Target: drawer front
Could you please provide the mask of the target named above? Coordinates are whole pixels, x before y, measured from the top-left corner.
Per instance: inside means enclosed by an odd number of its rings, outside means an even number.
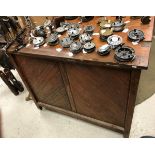
[[[65,65],[70,85],[77,112],[78,113],[86,116],[117,125],[123,127],[124,127],[124,123],[126,111],[128,96],[129,87],[130,75],[130,71],[113,69],[112,68],[96,67],[84,65],[76,64],[67,64]]]
[[[29,85],[36,97],[39,102],[43,102],[43,103],[59,107],[65,109],[69,110],[71,109],[68,98],[63,80],[57,62],[52,62],[52,60],[49,61],[49,60],[37,58],[32,58],[30,57],[17,55],[16,57],[15,55],[15,60],[20,69],[25,77]]]

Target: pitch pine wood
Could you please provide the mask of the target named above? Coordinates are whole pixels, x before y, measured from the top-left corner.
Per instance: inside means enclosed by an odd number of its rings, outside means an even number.
[[[92,66],[74,64],[70,63],[72,64],[66,64],[67,73],[68,75],[71,88],[77,111],[77,113],[93,118],[111,123],[119,126],[124,127],[125,116],[126,112],[126,108],[128,95],[129,85],[130,75],[130,71],[126,70],[123,70],[107,68]]]
[[[114,52],[112,51],[110,55],[103,57],[99,56],[96,51],[90,54],[83,54],[82,52],[72,57],[69,56],[69,49],[64,49],[60,52],[56,52],[56,48],[61,48],[60,44],[54,47],[46,46],[36,50],[31,46],[22,49],[17,53],[12,53],[10,49],[9,53],[19,73],[37,106],[39,108],[43,107],[55,111],[99,125],[105,127],[118,131],[123,133],[124,137],[128,137],[129,135],[131,125],[134,109],[136,96],[140,75],[141,69],[147,69],[149,60],[149,55],[151,46],[154,18],[153,16],[150,25],[141,25],[139,20],[131,20],[128,16],[123,20],[127,21],[130,20],[126,27],[130,30],[136,28],[143,30],[145,34],[145,40],[137,45],[135,47],[127,38],[127,34],[120,32],[117,34],[123,37],[125,44],[134,48],[137,56],[133,62],[123,63],[119,63],[114,60]],[[92,21],[80,24],[82,28],[86,25],[91,25],[95,26],[95,32],[99,32],[99,28],[96,23],[100,17],[95,17]],[[94,36],[94,41],[97,48],[105,43],[100,41],[98,36]],[[78,19],[68,22],[77,22],[80,20]],[[113,19],[116,17],[106,17],[109,19]],[[66,35],[67,34],[63,34],[60,39]]]
[[[41,59],[32,58],[28,57],[18,56],[16,57],[16,61],[20,67],[21,67],[24,75],[32,89],[38,101],[51,105],[70,110],[71,109],[70,105],[68,101],[68,98],[63,81],[61,77],[60,71],[57,63],[55,62],[51,62],[47,60]]]

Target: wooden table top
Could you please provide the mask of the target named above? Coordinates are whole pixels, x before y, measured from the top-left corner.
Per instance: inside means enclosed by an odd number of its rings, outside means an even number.
[[[136,19],[134,20],[129,17],[122,18],[124,22],[129,21],[131,21],[130,22],[126,24],[125,28],[128,28],[129,30],[127,33],[121,32],[114,32],[114,34],[121,36],[125,45],[132,47],[135,51],[136,57],[132,62],[119,62],[114,59],[114,51],[111,51],[110,55],[104,56],[99,56],[96,52],[99,47],[108,43],[100,41],[99,36],[100,35],[93,35],[93,40],[92,40],[96,45],[96,51],[89,53],[85,53],[81,52],[72,56],[70,54],[69,48],[64,48],[59,44],[55,46],[47,46],[45,47],[43,46],[38,49],[33,49],[35,48],[31,45],[20,50],[20,51],[17,52],[24,55],[30,55],[42,57],[50,57],[50,58],[73,61],[88,62],[110,66],[124,67],[127,68],[147,69],[148,67],[150,50],[151,48],[152,39],[154,23],[154,17],[151,17],[151,21],[149,24],[145,25],[141,24],[140,19]],[[129,31],[136,28],[136,29],[143,30],[145,39],[137,45],[133,45],[132,42],[127,39],[127,35]],[[98,24],[97,23],[100,17],[94,17],[94,19],[88,22],[84,22],[80,24],[80,28],[82,28],[87,25],[93,25],[95,28],[94,33],[99,33],[100,28]],[[73,20],[69,20],[66,22],[77,23],[80,21],[78,17],[77,19]],[[106,18],[109,19],[113,21],[115,20],[115,17],[110,16]],[[66,33],[59,37],[61,38],[58,39],[61,39],[66,36],[68,35]],[[56,50],[57,48],[62,48],[62,49],[61,53]]]

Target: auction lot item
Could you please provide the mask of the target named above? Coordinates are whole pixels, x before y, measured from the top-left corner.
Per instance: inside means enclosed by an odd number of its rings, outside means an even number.
[[[13,52],[13,49],[9,48],[8,52],[28,90],[36,105],[40,109],[45,108],[54,111],[93,123],[100,126],[122,133],[125,137],[129,137],[130,130],[135,104],[136,97],[141,71],[148,68],[149,59],[149,55],[151,47],[154,21],[154,17],[150,17],[151,21],[147,24],[141,24],[141,18],[133,19],[127,16],[122,18],[122,21],[126,24],[120,32],[111,31],[110,35],[107,40],[103,41],[100,39],[100,35],[104,37],[104,32],[100,33],[100,30],[108,29],[112,30],[112,23],[116,21],[116,17],[111,16],[105,17],[97,17],[85,16],[74,18],[72,16],[66,20],[60,23],[61,27],[68,28],[63,34],[59,35],[60,42],[54,46],[40,46],[43,42],[41,38],[41,43],[37,40],[33,42],[37,45],[39,44],[39,48],[35,50],[32,44],[21,49],[17,52]],[[91,35],[86,35],[84,28],[91,25],[94,29]],[[78,27],[70,27],[68,23],[73,23],[78,24]],[[144,34],[142,40],[140,34]]]

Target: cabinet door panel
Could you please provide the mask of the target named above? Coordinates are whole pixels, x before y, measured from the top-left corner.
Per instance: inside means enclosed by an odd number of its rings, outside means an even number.
[[[77,112],[83,115],[103,121],[109,122],[119,126],[124,127],[124,123],[127,103],[129,87],[130,75],[130,71],[120,70],[102,67],[96,67],[84,65],[70,64],[66,64],[66,68],[72,92],[72,94],[74,99]]]
[[[38,101],[47,104],[70,110],[71,109],[70,106],[65,88],[57,62],[53,62],[45,59],[26,57],[28,56],[19,56],[19,55],[14,57],[17,63],[24,75],[26,79],[26,80],[33,91]]]

